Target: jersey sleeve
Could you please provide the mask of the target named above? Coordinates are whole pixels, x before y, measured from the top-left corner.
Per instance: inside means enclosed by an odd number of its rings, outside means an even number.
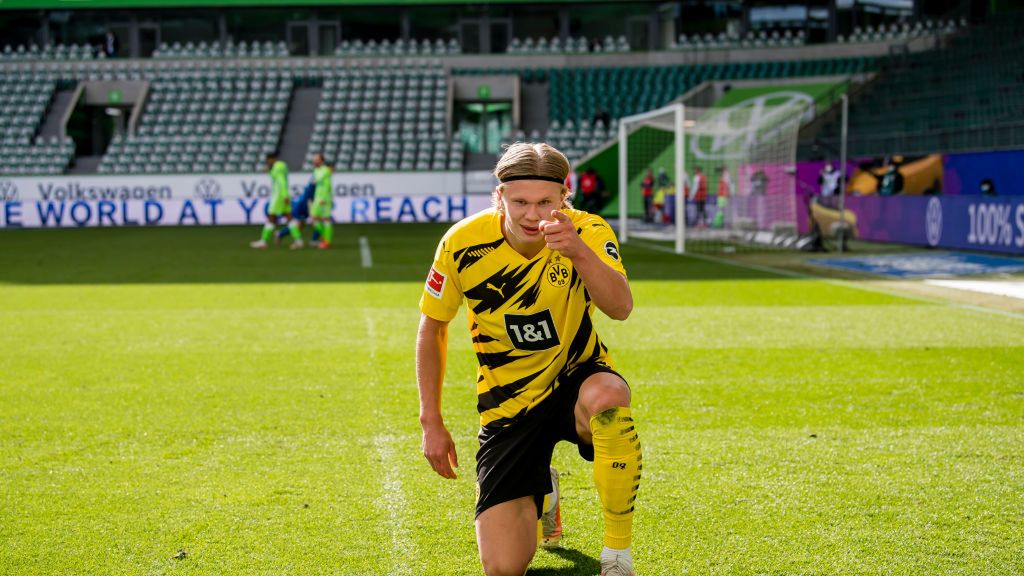
[[[330,184],[329,179],[331,175],[329,169],[325,166],[321,166],[321,167],[314,169],[314,178],[315,184],[314,195],[314,199],[318,201],[324,201],[330,198]]]
[[[419,304],[421,312],[436,320],[448,322],[454,318],[464,298],[449,245],[448,237],[442,240],[437,249],[434,260],[428,273]]]
[[[584,243],[593,250],[604,263],[625,276],[626,272],[621,260],[618,241],[614,231],[602,217],[591,215],[578,224],[580,231],[580,236]]]
[[[287,173],[287,167],[281,161],[272,166],[271,177],[274,187],[273,194],[278,195],[289,196]]]

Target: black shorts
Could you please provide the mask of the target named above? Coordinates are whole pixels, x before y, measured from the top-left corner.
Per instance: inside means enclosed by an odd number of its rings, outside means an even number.
[[[513,424],[503,428],[482,428],[479,434],[480,447],[477,453],[477,478],[479,490],[476,507],[476,516],[494,505],[526,496],[534,496],[540,518],[544,495],[552,491],[549,469],[555,445],[563,440],[576,444],[582,457],[593,462],[593,445],[581,444],[576,429],[574,410],[581,385],[592,374],[604,372],[621,376],[606,364],[593,362],[577,366],[572,372],[560,377],[559,384],[552,394]]]

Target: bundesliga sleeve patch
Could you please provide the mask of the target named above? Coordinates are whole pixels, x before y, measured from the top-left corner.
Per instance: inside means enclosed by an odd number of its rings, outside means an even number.
[[[445,284],[447,279],[446,275],[439,272],[434,268],[432,266],[426,282],[426,291],[436,298],[441,299]]]
[[[604,247],[605,251],[613,260],[618,261],[619,259],[619,253],[617,247],[613,241],[610,240],[605,243]]]

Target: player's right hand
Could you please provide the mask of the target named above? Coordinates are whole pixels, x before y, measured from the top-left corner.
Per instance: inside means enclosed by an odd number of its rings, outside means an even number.
[[[570,217],[560,210],[551,210],[551,220],[541,220],[539,227],[548,248],[556,250],[563,256],[573,259],[580,254],[582,250],[589,250],[582,241]]]
[[[456,479],[457,475],[454,469],[458,467],[458,461],[454,442],[448,430],[443,424],[423,428],[423,454],[437,474],[448,479]]]

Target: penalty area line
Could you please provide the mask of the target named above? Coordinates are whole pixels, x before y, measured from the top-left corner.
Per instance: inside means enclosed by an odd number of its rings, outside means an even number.
[[[372,255],[368,238],[364,236],[359,236],[359,243],[361,262],[362,268],[372,268],[373,264]]]

